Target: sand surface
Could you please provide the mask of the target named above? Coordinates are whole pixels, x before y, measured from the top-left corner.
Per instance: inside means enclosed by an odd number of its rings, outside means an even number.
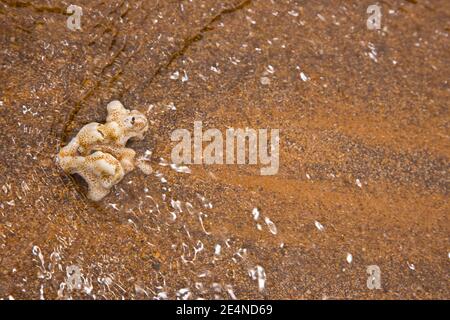
[[[102,1],[92,0],[76,1],[83,10],[80,31],[70,31],[66,26],[68,1],[0,0],[0,299],[152,299],[156,298],[321,299],[449,299],[450,226],[449,219],[449,149],[450,2],[446,0],[426,1],[378,1],[382,11],[381,31],[367,29],[367,7],[375,1],[297,1],[289,0],[205,1]],[[149,149],[154,173],[146,177],[138,170],[132,172],[104,199],[96,204],[86,198],[86,185],[78,177],[69,177],[55,164],[55,155],[86,123],[106,120],[106,103],[117,98],[128,108],[143,111],[152,125],[144,140],[128,144],[141,156]],[[260,176],[260,165],[189,165],[190,174],[171,169],[171,132],[182,127],[192,131],[194,121],[202,121],[204,129],[251,128],[280,129],[280,167],[277,175]],[[367,266],[378,265],[381,271],[381,290],[367,288]],[[81,287],[70,286],[73,268],[80,270]],[[251,215],[255,207],[260,213],[258,221]]]

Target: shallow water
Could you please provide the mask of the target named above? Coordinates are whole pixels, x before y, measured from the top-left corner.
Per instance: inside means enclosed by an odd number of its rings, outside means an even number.
[[[450,8],[448,1],[382,2],[382,30],[368,30],[366,8],[372,2],[322,1],[82,1],[81,31],[69,31],[66,25],[66,2],[56,1],[15,2],[0,1],[0,135],[0,299],[204,299],[449,298],[448,185],[449,177],[448,96]],[[154,173],[146,177],[137,170],[127,175],[104,200],[94,203],[85,198],[86,186],[81,178],[68,176],[55,164],[55,155],[85,123],[105,121],[107,102],[119,98],[127,108],[143,111],[152,125],[144,140],[129,144],[141,156],[149,156]],[[260,176],[260,165],[176,165],[171,162],[171,131],[181,128],[193,130],[194,121],[202,121],[204,129],[216,128],[223,132],[228,128],[280,128],[280,168],[275,176]],[[367,288],[368,266],[378,265],[381,272],[381,291]]]

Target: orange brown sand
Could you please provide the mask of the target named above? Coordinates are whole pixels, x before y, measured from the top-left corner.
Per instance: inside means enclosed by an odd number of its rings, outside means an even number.
[[[150,1],[76,1],[83,9],[80,32],[66,29],[68,2],[57,1],[0,0],[0,299],[126,299],[181,298],[230,299],[232,294],[241,299],[449,299],[449,155],[450,2],[443,0],[379,1],[382,11],[381,31],[367,30],[367,7],[375,1],[270,1],[266,0]],[[148,177],[136,170],[130,173],[101,202],[86,200],[86,185],[81,178],[67,176],[55,163],[56,154],[87,122],[105,122],[107,103],[115,99],[146,114],[151,126],[143,141],[128,144],[140,155],[151,149],[154,173]],[[191,173],[180,173],[167,166],[173,145],[169,134],[180,127],[192,130],[194,121],[203,121],[203,128],[280,128],[280,167],[277,176],[261,176],[257,165],[190,165]],[[371,290],[366,286],[369,265],[379,265],[381,272],[381,290]],[[68,290],[66,269],[76,265],[82,274],[83,288]],[[263,268],[267,277],[262,291],[250,275],[257,265]],[[263,218],[267,217],[276,225],[276,234],[271,233]],[[252,211],[256,206],[260,212],[259,222],[253,219]],[[181,205],[182,213],[172,206],[177,200]],[[180,76],[175,80],[171,77],[177,70]]]

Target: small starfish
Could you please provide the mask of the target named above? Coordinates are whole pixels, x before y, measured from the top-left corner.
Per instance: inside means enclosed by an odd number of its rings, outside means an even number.
[[[99,201],[107,195],[112,187],[120,182],[126,174],[133,170],[137,165],[145,174],[149,174],[153,171],[146,158],[135,159],[136,153],[133,149],[125,147],[129,139],[142,140],[148,128],[148,121],[144,114],[136,110],[128,110],[118,101],[112,101],[107,106],[108,115],[105,124],[93,122],[82,127],[76,136],[71,140],[69,144],[62,148],[58,154],[57,161],[63,170],[70,174],[79,174],[89,185],[88,198],[94,201]]]

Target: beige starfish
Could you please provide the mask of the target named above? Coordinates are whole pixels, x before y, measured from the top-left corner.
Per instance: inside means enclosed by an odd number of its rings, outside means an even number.
[[[87,182],[89,187],[88,198],[94,201],[99,201],[108,194],[111,188],[122,180],[125,174],[133,170],[137,165],[146,175],[152,172],[151,166],[142,159],[135,160],[136,153],[133,149],[125,147],[129,139],[142,140],[148,128],[147,117],[137,110],[128,110],[118,101],[112,101],[107,106],[108,115],[105,124],[93,122],[82,127],[76,136],[64,147],[60,151],[57,158],[59,164],[64,171],[70,174],[79,174]]]

